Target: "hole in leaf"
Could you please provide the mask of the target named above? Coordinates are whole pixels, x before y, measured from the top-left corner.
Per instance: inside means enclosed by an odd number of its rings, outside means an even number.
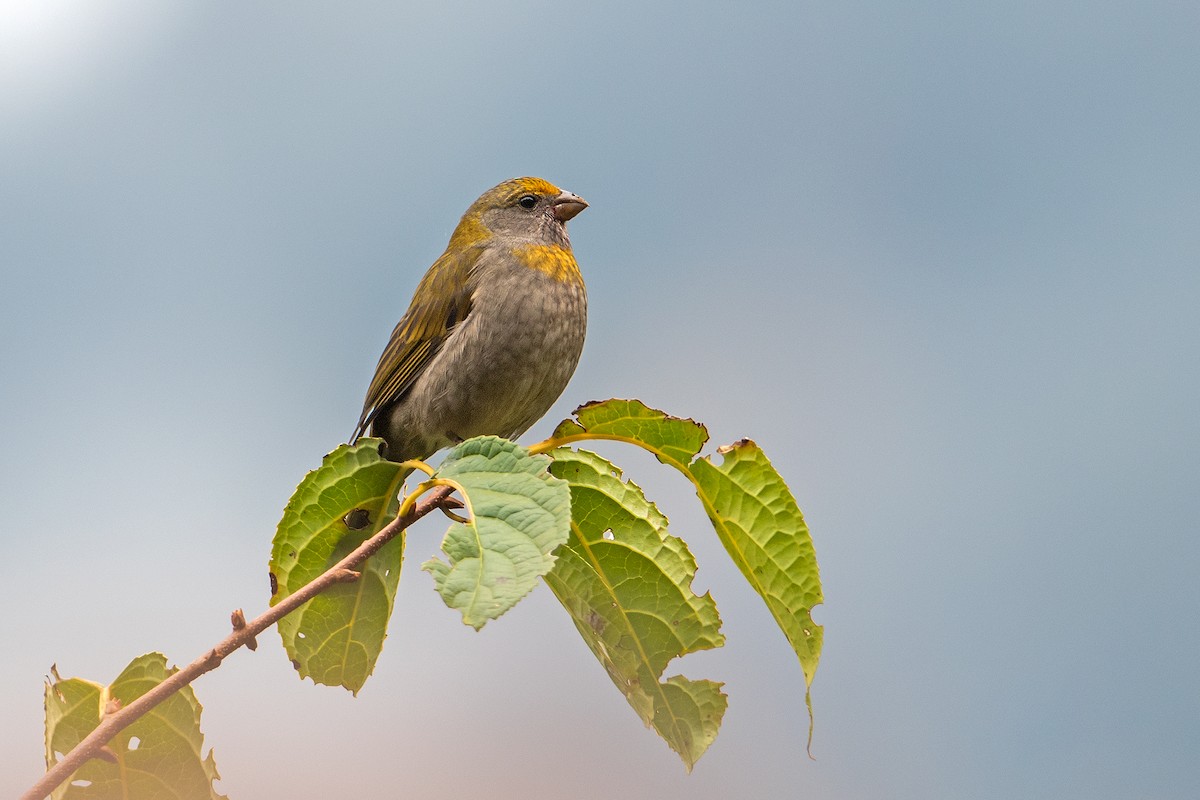
[[[83,780],[81,779],[72,781],[70,785],[82,788],[85,788],[90,786],[92,782],[88,780]]]
[[[389,577],[391,572],[391,568],[387,568],[384,573],[384,577]]]
[[[611,529],[603,531],[602,538],[606,540],[611,541],[615,539],[615,535]]]
[[[56,761],[59,761],[63,759],[64,755],[63,753],[59,751],[55,751],[54,753],[54,757]]]
[[[300,631],[297,635],[298,640],[299,639],[306,639],[306,634]]]
[[[128,749],[131,751],[136,751],[140,745],[140,737],[134,736],[129,739],[128,744]]]
[[[343,519],[344,524],[351,530],[360,530],[368,526],[370,520],[369,513],[366,509],[356,508],[349,512]]]

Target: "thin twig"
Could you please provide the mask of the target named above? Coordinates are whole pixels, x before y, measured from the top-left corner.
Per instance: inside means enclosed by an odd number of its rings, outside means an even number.
[[[411,524],[442,505],[453,491],[453,487],[439,486],[433,493],[416,505],[408,504],[394,520],[325,572],[253,620],[247,621],[209,650],[125,707],[104,717],[98,726],[75,747],[54,765],[22,796],[20,800],[42,800],[89,759],[100,756],[107,743],[119,732],[166,699],[204,674],[218,667],[225,657],[254,640],[256,636],[311,599],[334,584],[351,580],[355,569]]]

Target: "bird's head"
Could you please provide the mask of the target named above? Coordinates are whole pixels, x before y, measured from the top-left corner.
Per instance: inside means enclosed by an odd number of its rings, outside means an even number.
[[[526,177],[508,180],[487,191],[474,202],[464,215],[453,237],[472,239],[492,236],[516,241],[563,246],[569,246],[565,223],[587,207],[587,203],[575,194],[562,190],[541,178]]]

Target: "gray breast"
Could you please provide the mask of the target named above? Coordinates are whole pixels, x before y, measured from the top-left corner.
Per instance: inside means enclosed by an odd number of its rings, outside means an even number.
[[[471,312],[454,330],[409,392],[384,419],[381,432],[391,445],[390,458],[424,458],[436,450],[463,439],[486,434],[515,438],[536,422],[559,397],[573,373],[581,354],[586,328],[586,293],[581,283],[560,281],[536,270],[522,267],[490,271],[473,295]]]

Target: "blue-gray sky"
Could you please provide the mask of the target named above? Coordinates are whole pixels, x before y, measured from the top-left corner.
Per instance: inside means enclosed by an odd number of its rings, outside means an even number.
[[[725,619],[726,648],[687,657],[672,670],[725,681],[731,704],[720,737],[690,776],[624,703],[544,587],[478,636],[443,607],[417,565],[435,549],[443,527],[431,521],[413,534],[390,637],[375,675],[358,697],[296,680],[273,634],[197,684],[206,732],[232,798],[395,796],[786,798],[1175,798],[1196,790],[1200,703],[1191,669],[1200,657],[1200,558],[1195,511],[1200,471],[1200,12],[1192,2],[814,3],[194,4],[49,0],[0,4],[0,507],[3,511],[0,795],[18,794],[41,770],[41,678],[56,661],[64,674],[109,681],[132,656],[154,649],[184,663],[225,632],[230,609],[264,607],[270,535],[294,483],[352,430],[379,348],[469,201],[501,179],[533,173],[581,194],[593,205],[570,226],[592,299],[588,344],[574,381],[532,441],[582,400],[625,395],[708,423],[716,443],[753,436],[791,483],[812,528],[825,584],[826,649],[814,688],[816,762],[807,759],[801,670],[767,612],[726,560],[688,488],[649,459],[612,447],[691,544]]]

